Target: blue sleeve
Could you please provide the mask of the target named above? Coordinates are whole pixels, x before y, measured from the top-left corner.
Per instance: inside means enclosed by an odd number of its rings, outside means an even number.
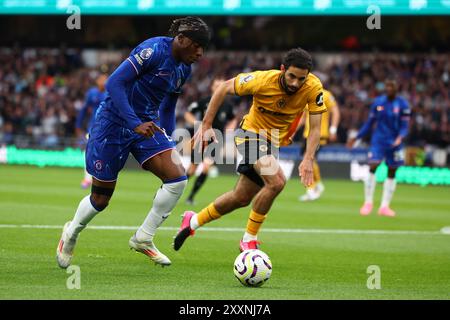
[[[161,50],[156,39],[149,39],[140,44],[135,48],[132,51],[127,59],[132,66],[136,74],[139,75],[148,70],[150,70],[155,67],[159,64]]]
[[[376,119],[376,111],[377,101],[376,101],[371,105],[368,119],[360,129],[358,133],[356,138],[359,139],[360,139],[368,134],[371,130]]]
[[[77,116],[76,121],[76,127],[77,129],[81,129],[83,124],[84,119],[86,115],[87,111],[89,107],[92,103],[92,92],[90,89],[86,94],[85,101]]]
[[[123,61],[119,67],[112,73],[108,80],[106,84],[106,88],[113,102],[114,106],[118,110],[120,115],[126,122],[126,127],[131,130],[132,130],[141,124],[142,122],[137,116],[130,104],[127,97],[126,88],[127,83],[135,80],[137,76],[136,72],[128,59]]]
[[[409,105],[407,101],[403,100],[400,117],[400,127],[399,134],[403,139],[407,136],[409,129],[409,122],[411,114],[411,110]]]
[[[161,127],[165,129],[167,133],[170,137],[175,129],[176,124],[175,113],[175,109],[176,105],[179,95],[178,93],[171,93],[166,96],[162,102],[159,108],[160,121]]]

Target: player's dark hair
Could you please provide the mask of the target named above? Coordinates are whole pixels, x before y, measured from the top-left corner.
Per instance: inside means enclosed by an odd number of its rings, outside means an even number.
[[[295,48],[290,50],[289,50],[284,57],[282,62],[286,69],[287,69],[291,66],[293,66],[302,69],[306,69],[311,72],[313,66],[312,59],[311,55],[305,50],[301,48]]]
[[[211,37],[210,30],[208,26],[201,18],[193,16],[187,16],[187,17],[176,19],[173,21],[169,29],[169,36],[176,37],[177,35],[182,34],[187,37],[196,42],[205,49],[208,45]]]

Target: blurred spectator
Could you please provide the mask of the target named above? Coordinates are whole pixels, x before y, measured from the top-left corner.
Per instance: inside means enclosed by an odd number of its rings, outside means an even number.
[[[413,111],[410,134],[407,139],[407,144],[422,149],[430,145],[438,149],[446,149],[450,144],[450,61],[447,54],[431,54],[341,53],[313,53],[317,65],[314,72],[319,72],[325,77],[324,85],[333,92],[341,107],[341,122],[338,131],[339,142],[344,143],[350,130],[358,128],[367,117],[371,100],[383,90],[385,77],[394,76],[398,78],[400,86],[399,91],[411,104]],[[86,91],[94,82],[97,70],[82,65],[82,52],[69,49],[12,49],[2,48],[0,52],[0,143],[18,144],[17,136],[28,136],[34,144],[46,147],[55,147],[61,144],[70,145],[74,136],[74,126],[76,114],[82,105]],[[190,81],[185,85],[177,106],[177,118],[179,126],[184,126],[184,112],[190,103],[207,94],[211,79],[217,76],[229,78],[239,73],[260,69],[279,68],[283,52],[267,52],[209,51],[199,63],[193,66],[193,72]],[[233,100],[239,113],[244,113],[251,103],[250,97],[241,98],[237,97]],[[109,69],[113,69],[128,53],[128,48],[114,58],[108,57]]]

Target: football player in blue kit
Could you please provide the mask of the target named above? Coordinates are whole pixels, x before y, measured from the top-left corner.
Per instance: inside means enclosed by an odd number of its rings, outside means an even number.
[[[76,120],[76,135],[80,140],[80,144],[84,147],[86,146],[88,134],[93,124],[96,112],[100,103],[105,99],[106,95],[105,88],[105,84],[108,77],[106,73],[99,74],[96,79],[96,86],[91,87],[86,94],[85,101],[82,107],[78,113]],[[81,183],[81,187],[84,189],[88,188],[92,183],[92,177],[85,169],[85,175]],[[85,119],[89,115],[89,119],[87,125],[85,126]],[[86,131],[82,129],[86,127]]]
[[[93,177],[91,194],[82,199],[73,219],[65,224],[57,250],[57,261],[60,267],[66,268],[70,265],[78,235],[99,211],[103,211],[108,205],[114,191],[119,171],[123,168],[130,151],[145,171],[149,171],[161,179],[162,183],[153,200],[153,205],[144,222],[130,239],[129,244],[131,248],[146,255],[158,265],[171,265],[169,258],[159,251],[154,244],[153,238],[157,229],[169,215],[185,189],[187,178],[173,141],[169,136],[174,126],[174,115],[167,115],[166,112],[174,112],[176,101],[181,88],[191,73],[191,64],[200,59],[210,40],[209,26],[199,17],[185,17],[173,21],[169,31],[169,37],[153,37],[139,44],[111,75],[106,84],[107,95],[97,111],[86,149],[86,169]],[[167,127],[167,134],[163,128]]]
[[[369,116],[367,121],[360,129],[356,137],[348,140],[348,146],[351,147],[360,139],[370,133],[372,133],[369,157],[370,172],[368,178],[364,181],[365,187],[365,201],[360,210],[360,215],[366,215],[370,214],[373,208],[373,196],[376,186],[375,171],[380,163],[385,160],[388,167],[388,176],[384,183],[382,201],[378,213],[380,215],[394,217],[395,213],[390,207],[390,203],[394,193],[396,186],[395,174],[398,167],[404,164],[404,150],[403,141],[408,133],[411,110],[407,101],[402,97],[397,95],[397,82],[393,79],[387,79],[385,82],[385,88],[386,94],[376,97],[370,108]]]

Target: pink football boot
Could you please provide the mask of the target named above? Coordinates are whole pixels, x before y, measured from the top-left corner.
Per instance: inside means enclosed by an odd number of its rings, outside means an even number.
[[[240,251],[242,252],[247,250],[258,249],[259,249],[259,246],[260,242],[256,240],[251,240],[253,241],[244,242],[242,239],[240,242]]]
[[[366,216],[370,214],[373,208],[373,204],[368,202],[366,202],[360,209],[360,213],[362,216]]]
[[[191,229],[190,224],[190,222],[192,218],[196,213],[192,211],[186,211],[183,215],[181,226],[177,234],[174,239],[173,248],[177,251],[180,249],[184,242],[189,236],[193,236],[195,234],[195,230]]]
[[[395,211],[394,211],[387,206],[385,206],[380,208],[379,207],[378,213],[380,216],[395,217],[396,214]]]

